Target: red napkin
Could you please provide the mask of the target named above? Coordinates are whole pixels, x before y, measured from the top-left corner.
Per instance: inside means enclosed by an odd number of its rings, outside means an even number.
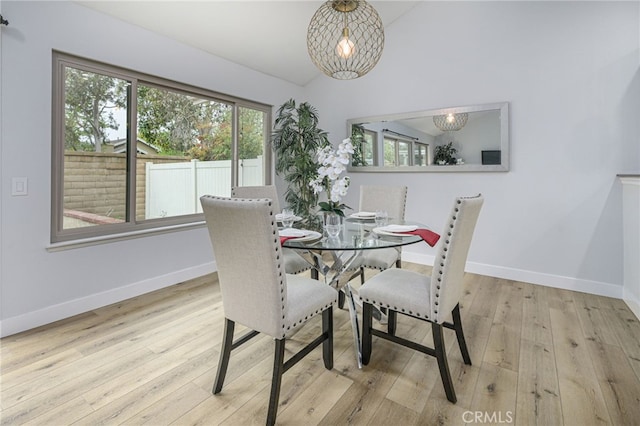
[[[402,232],[402,234],[407,234],[418,235],[428,244],[432,247],[439,241],[440,235],[430,230],[426,229],[415,229],[417,230],[406,232]]]
[[[280,236],[280,241],[281,245],[288,240],[293,239],[300,238],[300,236]]]

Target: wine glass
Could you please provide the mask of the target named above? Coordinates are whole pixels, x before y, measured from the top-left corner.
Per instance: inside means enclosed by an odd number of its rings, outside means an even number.
[[[378,227],[384,226],[387,224],[388,220],[388,214],[385,210],[379,210],[375,212],[375,222]]]
[[[291,228],[295,220],[295,216],[293,210],[288,208],[284,208],[282,212],[282,218],[281,222],[282,222],[284,228]]]
[[[328,214],[326,218],[325,225],[325,229],[330,239],[331,238],[335,238],[339,235],[341,228],[341,223],[340,216],[336,214]]]

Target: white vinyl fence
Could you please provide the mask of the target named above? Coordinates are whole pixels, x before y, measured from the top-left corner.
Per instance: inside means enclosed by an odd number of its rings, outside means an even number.
[[[231,160],[219,161],[203,161],[193,160],[189,162],[156,164],[150,162],[146,162],[146,188],[145,215],[146,219],[198,213],[202,212],[199,199],[203,195],[213,195],[230,197],[231,191]],[[261,156],[255,159],[240,160],[239,169],[239,186],[263,185],[263,160]]]

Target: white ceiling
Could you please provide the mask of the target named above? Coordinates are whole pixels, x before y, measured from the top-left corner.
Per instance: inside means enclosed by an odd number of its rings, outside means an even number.
[[[265,0],[243,1],[239,0],[177,1],[123,1],[119,0],[101,1],[76,1],[85,6],[189,45],[250,68],[303,86],[321,74],[309,57],[306,46],[306,33],[309,21],[323,1],[271,1]],[[371,5],[375,7],[386,27],[417,4],[419,1],[370,1]]]

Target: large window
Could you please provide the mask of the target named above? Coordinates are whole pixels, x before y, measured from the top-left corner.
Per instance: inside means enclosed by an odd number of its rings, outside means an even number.
[[[53,147],[52,242],[57,242],[202,221],[199,197],[205,194],[229,196],[234,185],[261,185],[270,183],[269,151],[267,147],[270,121],[270,106],[228,96],[147,75],[78,58],[55,52],[53,58]]]

